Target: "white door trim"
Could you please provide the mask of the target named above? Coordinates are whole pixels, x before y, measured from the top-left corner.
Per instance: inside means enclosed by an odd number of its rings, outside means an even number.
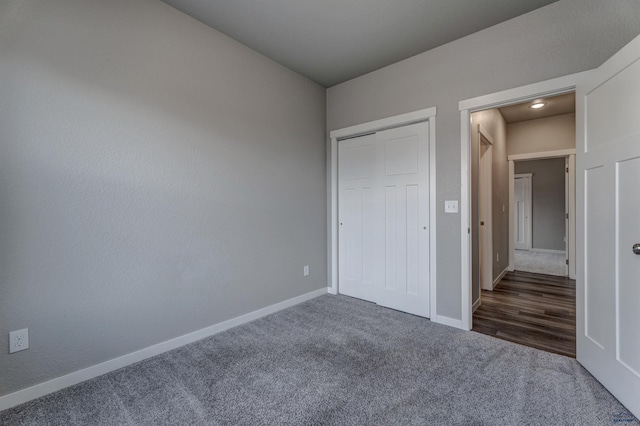
[[[575,91],[576,85],[586,77],[592,71],[586,71],[545,81],[465,100],[459,102],[459,108],[461,116],[461,201],[460,205],[461,219],[461,329],[470,330],[472,325],[471,269],[470,216],[471,197],[470,166],[470,124],[471,112],[529,101],[539,97],[562,94]]]
[[[327,165],[327,173],[329,181],[328,208],[329,229],[328,260],[328,292],[332,294],[338,294],[338,166],[338,140],[424,121],[429,121],[429,232],[430,264],[429,268],[430,316],[431,320],[437,322],[436,317],[436,231],[436,151],[435,147],[436,137],[435,119],[437,110],[433,107],[408,113],[334,130],[330,132],[329,152],[328,156],[330,160]]]
[[[568,274],[571,279],[576,279],[577,263],[577,255],[576,244],[577,240],[576,227],[576,155],[572,154],[567,157],[568,171],[569,169],[567,190],[568,198],[568,206],[569,222],[567,232],[567,251],[569,263]]]
[[[526,160],[543,159],[565,157],[576,154],[576,149],[565,149],[563,150],[545,151],[523,154],[514,154],[507,157],[508,161],[517,161]]]
[[[575,206],[576,200],[575,177],[575,161],[576,149],[566,149],[564,150],[548,151],[535,153],[515,155],[510,155],[507,157],[509,165],[509,212],[510,216],[509,233],[509,270],[514,271],[514,255],[515,251],[514,242],[514,229],[515,223],[513,223],[514,205],[514,189],[512,184],[514,176],[514,161],[521,160],[527,160],[557,158],[563,157],[567,158],[568,177],[565,188],[565,193],[567,198],[569,219],[568,228],[566,229],[567,237],[566,247],[569,264],[567,273],[571,279],[576,279],[576,210]]]

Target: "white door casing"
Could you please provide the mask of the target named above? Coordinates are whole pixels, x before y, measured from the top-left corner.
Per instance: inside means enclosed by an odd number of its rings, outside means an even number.
[[[471,145],[471,113],[476,111],[516,104],[537,99],[542,97],[558,95],[575,91],[577,84],[592,72],[585,71],[573,74],[477,97],[460,101],[458,106],[460,111],[461,157],[460,167],[461,173],[461,189],[460,212],[461,271],[460,282],[461,317],[457,326],[464,330],[470,330],[472,325],[472,295],[471,241],[470,224],[471,212],[471,179],[470,166],[471,157],[470,153]],[[509,175],[513,174],[513,161],[522,159],[508,157]],[[510,246],[510,269],[513,265],[513,248]],[[513,220],[512,204],[510,200],[510,207],[509,221]],[[572,256],[572,241],[570,236],[569,247],[570,245],[569,255]],[[510,178],[509,191],[513,190]],[[570,209],[570,220],[573,213]]]
[[[532,174],[518,174],[514,176],[514,223],[515,227],[514,231],[514,245],[515,249],[524,250],[531,250],[532,230],[532,202],[531,198],[532,178]]]
[[[576,194],[575,183],[575,149],[563,149],[565,150],[547,151],[524,154],[508,155],[509,193],[509,228],[510,232],[509,245],[509,270],[513,272],[515,262],[514,258],[515,252],[515,209],[514,205],[515,191],[514,193],[515,162],[540,159],[559,158],[565,158],[568,171],[566,174],[565,187],[566,201],[567,207],[566,212],[568,217],[565,231],[566,237],[566,252],[568,263],[566,270],[569,278],[576,279],[576,227],[575,220],[576,216],[575,203]]]
[[[640,257],[632,252],[632,245],[640,242],[640,227],[638,223],[640,175],[640,60],[640,37],[638,37],[593,72],[586,81],[578,86],[576,99],[577,159],[577,265],[577,359],[617,398],[636,416],[640,417],[640,290]]]

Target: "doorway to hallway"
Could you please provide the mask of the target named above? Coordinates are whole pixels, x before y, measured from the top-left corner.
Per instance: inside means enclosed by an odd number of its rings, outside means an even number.
[[[482,304],[473,314],[473,331],[543,350],[576,358],[576,328],[575,281],[570,278],[515,271],[507,273],[493,291],[482,290]]]
[[[573,91],[562,95],[537,98],[532,101],[474,112],[471,116],[470,160],[471,170],[471,221],[472,319],[472,330],[503,339],[572,357],[576,354],[576,335],[575,282],[569,274],[570,253],[575,253],[573,225],[575,192],[574,179],[575,153],[575,97]],[[491,135],[492,161],[491,198],[487,203],[491,208],[487,214],[483,206],[484,163],[483,136],[487,134]],[[541,102],[545,107],[535,110],[530,107]],[[482,271],[491,271],[491,276],[485,280]],[[493,243],[487,247],[483,242],[485,238]]]

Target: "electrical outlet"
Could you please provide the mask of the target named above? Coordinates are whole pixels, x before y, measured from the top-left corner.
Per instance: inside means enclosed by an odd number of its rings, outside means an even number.
[[[29,343],[28,328],[20,330],[9,332],[9,353],[12,353],[25,350],[29,348]]]
[[[310,272],[309,271],[309,266],[307,265],[305,265],[303,269],[303,275],[305,276],[309,276]]]

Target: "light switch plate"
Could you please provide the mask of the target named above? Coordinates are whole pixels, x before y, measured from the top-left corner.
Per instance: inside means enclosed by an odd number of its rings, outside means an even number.
[[[445,203],[445,213],[458,213],[458,200],[446,200]]]

